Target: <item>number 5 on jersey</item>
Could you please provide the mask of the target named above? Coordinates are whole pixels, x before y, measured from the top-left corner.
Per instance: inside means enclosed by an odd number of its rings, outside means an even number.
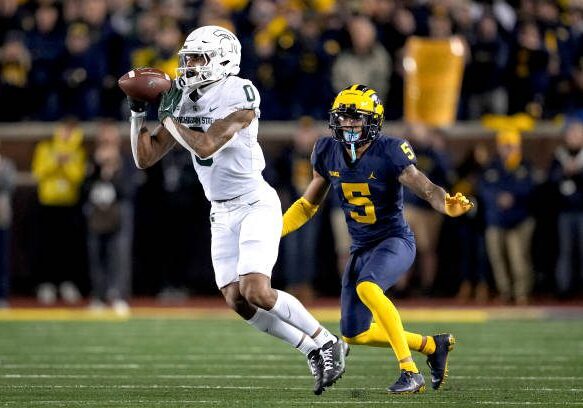
[[[415,155],[412,149],[407,142],[403,142],[400,146],[400,147],[406,156],[409,160],[413,160],[415,157]]]
[[[350,216],[356,221],[360,223],[373,224],[376,222],[376,215],[373,202],[367,197],[371,195],[369,185],[366,183],[342,183],[341,185],[344,196],[350,204],[362,208],[364,215],[356,211],[350,211]]]

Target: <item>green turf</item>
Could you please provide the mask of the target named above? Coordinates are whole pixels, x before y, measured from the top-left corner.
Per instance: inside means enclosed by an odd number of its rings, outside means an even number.
[[[228,320],[166,320],[134,319],[124,323],[91,322],[0,322],[0,406],[17,407],[285,407],[327,406],[336,407],[413,406],[417,407],[446,406],[536,406],[583,406],[583,320],[547,321],[510,321],[467,324],[458,323],[412,324],[406,327],[411,331],[427,333],[452,331],[458,341],[450,359],[450,377],[443,390],[436,392],[429,388],[425,394],[410,396],[392,396],[385,394],[384,388],[396,379],[398,373],[391,351],[377,348],[353,347],[344,378],[320,397],[311,394],[312,381],[302,355],[268,336],[257,333],[243,322]],[[416,361],[429,382],[428,371],[423,356],[416,354]]]

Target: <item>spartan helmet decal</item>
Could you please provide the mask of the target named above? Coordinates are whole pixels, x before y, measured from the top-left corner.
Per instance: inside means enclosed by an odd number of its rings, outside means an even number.
[[[217,26],[203,26],[190,33],[178,54],[180,59],[180,65],[177,71],[180,83],[187,87],[197,88],[203,85],[217,81],[229,75],[235,75],[239,73],[241,56],[241,44],[235,35],[227,29]]]

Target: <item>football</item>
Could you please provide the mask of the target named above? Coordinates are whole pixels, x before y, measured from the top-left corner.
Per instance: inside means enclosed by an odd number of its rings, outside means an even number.
[[[143,101],[150,102],[154,102],[158,99],[159,95],[167,90],[171,87],[171,78],[165,73],[160,70],[153,68],[138,68],[130,71],[123,75],[118,81],[119,86],[125,94],[132,98]]]

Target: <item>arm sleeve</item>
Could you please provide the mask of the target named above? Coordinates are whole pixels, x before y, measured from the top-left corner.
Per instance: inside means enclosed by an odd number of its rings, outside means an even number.
[[[130,137],[132,154],[136,167],[140,168],[138,160],[138,139],[140,131],[144,122],[145,113],[138,113],[132,111],[130,118]]]

